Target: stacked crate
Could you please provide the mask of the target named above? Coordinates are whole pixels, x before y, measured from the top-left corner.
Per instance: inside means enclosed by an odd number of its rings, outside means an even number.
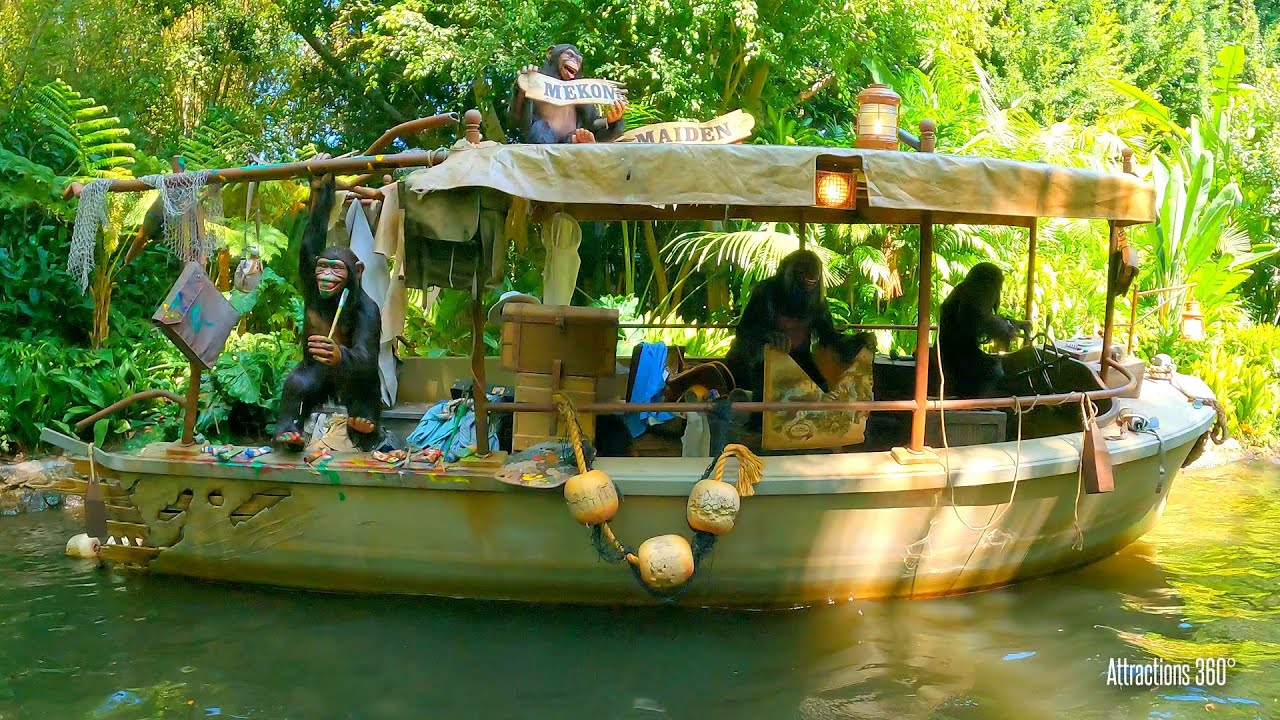
[[[596,402],[601,378],[614,376],[620,315],[616,309],[591,308],[523,303],[509,303],[503,307],[502,366],[516,373],[515,402],[520,403],[552,404],[553,393],[562,392],[577,406]],[[518,451],[568,435],[555,414],[516,413],[512,438],[512,450]],[[584,413],[579,416],[584,433],[594,442],[594,416]]]

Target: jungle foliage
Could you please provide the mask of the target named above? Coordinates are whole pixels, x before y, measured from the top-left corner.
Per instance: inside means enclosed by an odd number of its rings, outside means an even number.
[[[555,42],[575,41],[585,54],[587,74],[622,80],[630,90],[629,123],[642,124],[745,108],[757,116],[756,143],[851,146],[857,92],[873,80],[890,84],[903,96],[902,126],[935,120],[940,152],[987,155],[1117,171],[1122,146],[1136,151],[1136,171],[1156,183],[1161,221],[1130,236],[1146,255],[1140,288],[1196,283],[1191,295],[1141,301],[1138,343],[1144,353],[1173,352],[1184,365],[1207,369],[1241,367],[1214,377],[1240,432],[1260,442],[1273,436],[1280,385],[1268,343],[1280,314],[1280,269],[1273,221],[1280,209],[1280,15],[1263,0],[973,0],[942,5],[914,0],[844,3],[829,0],[487,1],[239,0],[88,0],[10,0],[0,10],[0,444],[30,450],[43,423],[60,427],[139,388],[181,388],[186,364],[146,323],[180,266],[163,248],[150,247],[130,264],[122,259],[149,197],[114,200],[88,294],[65,272],[74,204],[60,198],[68,181],[167,172],[169,156],[181,153],[189,169],[244,164],[251,153],[267,163],[363,148],[392,124],[438,112],[481,108],[487,137],[505,140],[504,111],[514,74]],[[736,223],[586,224],[578,302],[618,306],[627,317],[656,322],[732,322],[752,282],[798,244],[797,227]],[[228,250],[215,274],[256,244],[270,268],[257,293],[231,299],[248,314],[217,368],[205,375],[201,428],[213,438],[260,433],[277,410],[279,385],[297,351],[296,249],[307,198],[303,183],[272,183],[258,187],[252,205],[243,185],[224,191],[225,223],[214,229]],[[910,227],[810,227],[808,240],[827,259],[832,309],[849,322],[914,323],[918,232]],[[1090,222],[1046,221],[1041,225],[1036,301],[1038,325],[1060,337],[1093,330],[1101,314],[1106,228]],[[1006,307],[1022,307],[1026,232],[984,227],[947,227],[938,229],[934,297],[944,296],[976,262],[994,261],[1006,270]],[[472,332],[462,293],[443,291],[426,309],[413,297],[403,354],[462,353]],[[172,408],[151,404],[119,416],[113,429],[135,440],[176,431]],[[542,250],[535,234],[528,246],[513,248],[504,289],[539,292]],[[1192,295],[1205,306],[1211,340],[1198,344],[1177,343],[1179,304]],[[453,128],[408,140],[424,148],[453,141]],[[881,348],[910,349],[914,337],[882,333]],[[699,336],[707,355],[722,349],[727,335]],[[678,332],[654,331],[629,338],[682,340]]]

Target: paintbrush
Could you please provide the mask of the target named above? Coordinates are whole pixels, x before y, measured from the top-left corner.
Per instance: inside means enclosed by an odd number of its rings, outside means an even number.
[[[327,338],[332,340],[335,331],[342,311],[348,298],[349,292],[349,288],[344,288],[340,297],[336,311]]]

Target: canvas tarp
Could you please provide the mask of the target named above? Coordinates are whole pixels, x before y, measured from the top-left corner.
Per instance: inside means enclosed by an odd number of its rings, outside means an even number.
[[[419,193],[467,187],[485,187],[537,202],[613,206],[669,206],[702,205],[765,208],[814,207],[818,159],[856,158],[862,165],[868,197],[863,208],[906,223],[928,211],[946,222],[1001,222],[1023,225],[1037,217],[1097,218],[1128,224],[1154,222],[1154,193],[1151,185],[1133,176],[996,159],[928,153],[765,145],[699,145],[605,143],[574,145],[487,145],[455,150],[445,163],[410,174],[405,181],[408,190]]]

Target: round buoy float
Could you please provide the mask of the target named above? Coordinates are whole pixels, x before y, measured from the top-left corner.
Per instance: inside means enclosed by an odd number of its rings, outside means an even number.
[[[693,575],[695,568],[692,550],[688,541],[680,535],[670,534],[650,538],[643,543],[637,552],[639,572],[644,583],[655,590],[668,590],[676,588],[687,582]]]
[[[732,531],[740,506],[740,497],[735,487],[731,484],[713,479],[705,479],[696,483],[689,496],[687,506],[687,522],[692,529],[717,535],[722,535]]]
[[[564,496],[571,514],[578,523],[589,526],[597,525],[607,522],[614,517],[618,510],[619,502],[617,491],[610,477],[601,470],[590,470],[584,473],[572,476],[566,483],[564,489]]]
[[[83,533],[76,535],[69,539],[66,548],[67,556],[89,559],[95,559],[99,556],[100,550],[100,543],[98,539]]]

